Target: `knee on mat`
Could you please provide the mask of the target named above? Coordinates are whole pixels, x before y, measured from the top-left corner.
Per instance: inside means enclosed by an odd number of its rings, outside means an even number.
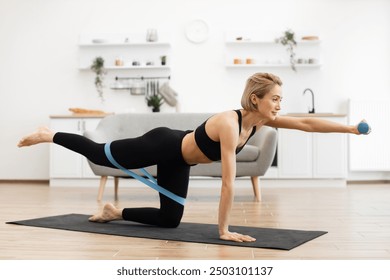
[[[180,218],[172,217],[168,217],[161,219],[160,227],[170,228],[174,228],[178,227],[181,221],[181,216]]]

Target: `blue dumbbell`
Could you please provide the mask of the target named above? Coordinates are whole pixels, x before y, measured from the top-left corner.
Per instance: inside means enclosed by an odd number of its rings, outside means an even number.
[[[364,134],[366,135],[370,133],[371,132],[371,128],[370,127],[366,122],[363,121],[359,123],[357,128],[360,134]]]

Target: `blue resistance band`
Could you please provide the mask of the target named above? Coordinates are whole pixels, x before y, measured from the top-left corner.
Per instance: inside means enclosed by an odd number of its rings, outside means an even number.
[[[156,180],[155,180],[153,176],[150,175],[144,168],[140,168],[140,171],[149,179],[143,178],[145,177],[140,176],[132,171],[125,168],[120,165],[113,157],[111,153],[111,149],[110,148],[111,142],[105,144],[104,149],[106,156],[111,163],[116,167],[132,177],[147,185],[160,193],[173,200],[182,205],[186,204],[185,203],[185,199],[173,193],[158,185]]]

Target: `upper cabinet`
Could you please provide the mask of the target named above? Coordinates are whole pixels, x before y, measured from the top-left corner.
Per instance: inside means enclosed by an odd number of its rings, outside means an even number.
[[[226,32],[225,44],[226,54],[226,60],[225,65],[229,68],[267,67],[291,67],[290,60],[290,53],[287,49],[288,47],[274,41],[283,35],[284,32],[272,34],[264,34],[260,31],[244,31],[232,31]],[[305,68],[319,68],[321,65],[320,51],[321,41],[318,36],[301,36],[294,33],[296,44],[294,48],[295,55],[294,57],[296,69]]]
[[[102,57],[104,60],[105,69],[110,70],[169,70],[170,46],[171,48],[169,36],[162,33],[157,33],[157,30],[148,30],[143,33],[117,34],[81,34],[79,40],[79,68],[82,70],[89,70],[93,60],[97,57]]]

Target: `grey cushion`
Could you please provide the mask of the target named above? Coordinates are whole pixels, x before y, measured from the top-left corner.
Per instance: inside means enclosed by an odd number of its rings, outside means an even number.
[[[247,144],[241,151],[237,154],[236,159],[237,162],[251,162],[256,161],[256,160],[258,157],[260,152],[258,147],[255,147],[257,146]]]

